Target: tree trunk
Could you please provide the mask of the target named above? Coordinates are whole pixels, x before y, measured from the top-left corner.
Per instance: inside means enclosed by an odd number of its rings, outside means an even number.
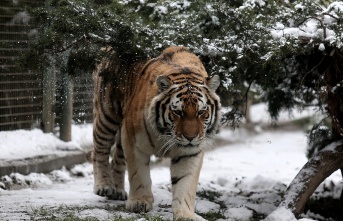
[[[60,131],[60,139],[67,142],[72,140],[71,139],[71,128],[73,109],[73,102],[72,104],[73,98],[73,86],[71,78],[66,72],[65,74],[64,72],[62,81],[61,102],[61,110]]]
[[[42,104],[43,108],[42,113],[42,128],[45,134],[46,133],[52,133],[53,131],[54,125],[54,121],[55,95],[55,80],[56,82],[55,76],[55,72],[53,68],[47,68],[43,74],[43,100]]]
[[[343,141],[337,141],[339,142],[334,142],[329,145],[310,159],[304,166],[293,180],[287,189],[284,198],[279,207],[285,207],[291,209],[293,213],[297,216],[301,214],[307,201],[316,189],[321,183],[323,181],[334,172],[339,169],[343,167]]]
[[[343,55],[338,49],[334,48],[329,55],[328,64],[325,68],[325,75],[327,91],[327,109],[331,119],[332,123],[332,128],[333,138],[338,139],[343,137],[343,91],[341,85],[343,81]]]

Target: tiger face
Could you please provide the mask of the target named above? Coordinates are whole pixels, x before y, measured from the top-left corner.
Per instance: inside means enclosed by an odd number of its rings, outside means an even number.
[[[198,147],[202,142],[208,138],[212,138],[217,131],[220,118],[220,104],[219,99],[215,92],[220,82],[219,77],[216,75],[209,79],[203,79],[195,73],[175,75],[175,74],[168,76],[159,76],[156,81],[159,89],[159,93],[152,103],[154,107],[155,124],[158,132],[165,140],[165,144],[162,149],[164,154],[171,148],[179,147],[183,148]]]
[[[208,126],[205,122],[209,117],[209,113],[206,101],[198,100],[196,96],[191,94],[183,96],[181,99],[177,99],[177,95],[174,95],[172,100],[169,106],[170,118],[173,123],[174,127],[173,135],[176,139],[177,143],[183,146],[195,146],[199,145],[201,141],[205,136],[206,127]]]

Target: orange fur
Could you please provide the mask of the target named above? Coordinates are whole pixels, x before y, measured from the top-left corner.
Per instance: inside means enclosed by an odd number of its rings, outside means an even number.
[[[189,52],[187,48],[174,46],[165,49],[161,55],[148,61],[144,64],[120,60],[114,52],[113,60],[106,60],[99,65],[94,75],[95,85],[94,108],[94,141],[93,162],[95,183],[94,190],[96,194],[115,199],[127,199],[123,180],[126,164],[128,169],[130,188],[126,209],[137,212],[152,210],[153,196],[151,190],[151,183],[149,165],[151,155],[166,156],[172,158],[171,173],[174,214],[176,218],[187,218],[196,219],[194,212],[194,204],[196,188],[203,157],[203,151],[218,129],[220,118],[220,101],[215,91],[219,84],[219,78],[216,76],[210,79],[204,67],[198,57]],[[108,163],[110,148],[116,143],[112,166]]]

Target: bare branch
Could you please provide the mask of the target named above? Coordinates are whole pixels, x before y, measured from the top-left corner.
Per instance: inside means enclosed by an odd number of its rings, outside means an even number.
[[[340,141],[332,143],[318,153],[308,161],[293,180],[287,189],[284,198],[279,207],[285,207],[291,209],[296,216],[300,215],[303,211],[305,204],[310,197],[319,185],[323,181],[334,172],[339,169],[343,167],[343,141]]]
[[[325,12],[321,13],[324,15],[327,15],[337,20],[338,22],[339,18],[340,17],[337,17],[329,13]]]

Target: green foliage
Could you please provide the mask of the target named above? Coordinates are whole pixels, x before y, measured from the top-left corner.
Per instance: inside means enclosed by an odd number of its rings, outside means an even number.
[[[329,196],[317,198],[310,198],[307,203],[305,207],[304,212],[311,211],[311,212],[316,214],[320,214],[327,220],[342,220],[343,218],[343,212],[341,208],[343,207],[342,199],[336,199],[329,195]]]
[[[307,156],[309,158],[321,150],[332,142],[332,132],[329,126],[330,125],[325,125],[325,121],[324,120],[319,123],[314,125],[310,132],[309,133],[309,143],[311,148],[308,149]]]
[[[280,110],[312,105],[326,113],[327,91],[323,88],[328,83],[318,65],[330,55],[332,49],[341,50],[343,26],[341,21],[343,2],[338,2],[324,5],[323,1],[302,1],[291,3],[267,0],[237,0],[233,1],[217,0],[210,1],[206,0],[193,1],[181,0],[145,1],[135,0],[110,1],[106,0],[52,0],[47,2],[47,7],[35,8],[30,11],[33,18],[32,26],[36,28],[30,48],[22,62],[25,67],[42,70],[48,66],[54,65],[56,69],[66,71],[73,75],[90,73],[101,58],[110,56],[103,48],[115,50],[122,60],[127,62],[142,61],[160,54],[163,49],[169,45],[183,45],[188,47],[201,58],[210,75],[219,73],[222,83],[218,91],[221,97],[222,105],[231,107],[224,117],[224,122],[236,126],[244,113],[243,107],[249,92],[252,88],[259,95],[261,100],[268,102],[270,115],[276,120]]]
[[[211,220],[226,219],[225,215],[224,215],[227,208],[224,202],[219,200],[219,199],[222,195],[223,194],[217,191],[209,190],[207,190],[204,189],[199,191],[196,194],[199,198],[208,200],[211,202],[213,202],[220,205],[220,207],[218,210],[214,211],[210,211],[206,213],[202,213],[198,211],[195,212],[207,220]]]
[[[198,212],[199,215],[205,219],[209,221],[215,221],[220,219],[224,219],[225,220],[226,218],[222,211],[210,211],[206,213],[200,213]]]
[[[91,216],[82,216],[79,214],[83,211],[95,209],[94,207],[85,206],[75,207],[69,206],[61,206],[58,208],[47,208],[43,207],[34,209],[29,213],[31,219],[34,220],[60,221],[98,221],[99,219],[95,217]],[[137,214],[117,215],[119,211],[124,212],[125,210],[124,206],[114,207],[109,205],[102,208],[110,212],[109,217],[105,220],[112,221],[134,221],[139,219],[143,219],[149,221],[163,221],[167,219],[158,215],[150,216],[147,214]],[[99,209],[98,206],[96,209]]]

